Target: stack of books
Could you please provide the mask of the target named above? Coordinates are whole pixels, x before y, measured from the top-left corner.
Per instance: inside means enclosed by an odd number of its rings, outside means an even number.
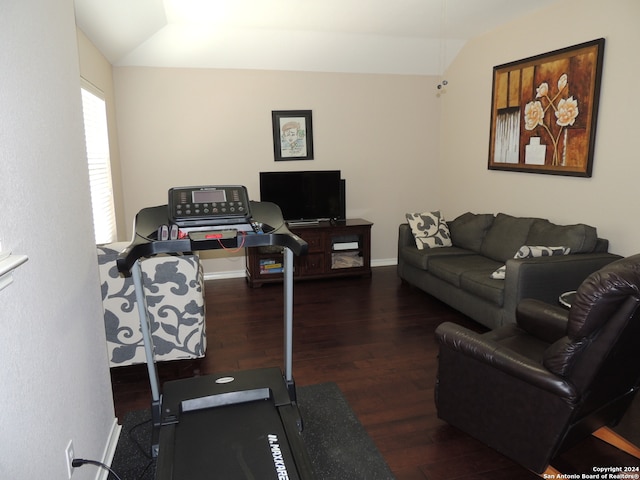
[[[283,265],[281,261],[277,261],[273,259],[261,259],[259,262],[260,270],[260,274],[264,275],[267,274],[272,274],[283,273]]]

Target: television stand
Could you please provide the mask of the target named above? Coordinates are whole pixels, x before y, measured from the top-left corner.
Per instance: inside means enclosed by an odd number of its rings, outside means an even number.
[[[303,224],[288,223],[288,229],[308,243],[308,255],[294,258],[294,280],[302,280],[357,276],[371,276],[371,232],[372,222],[359,218],[340,221],[319,221],[314,224]],[[283,260],[281,247],[268,246],[246,250],[246,280],[251,288],[260,287],[266,283],[280,283],[283,278]]]

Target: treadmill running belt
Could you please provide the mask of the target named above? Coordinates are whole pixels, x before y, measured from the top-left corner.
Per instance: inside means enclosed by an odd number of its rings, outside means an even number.
[[[175,427],[175,437],[173,465],[173,479],[178,480],[194,480],[207,479],[298,480],[299,478],[278,410],[270,399],[241,404],[231,405],[184,413],[180,417],[180,421]]]

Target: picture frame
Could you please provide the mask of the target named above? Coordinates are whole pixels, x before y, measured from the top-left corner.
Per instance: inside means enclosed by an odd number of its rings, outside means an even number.
[[[313,141],[312,110],[290,110],[288,111],[272,111],[272,126],[275,161],[313,160],[314,156]]]
[[[491,107],[491,121],[488,169],[571,176],[591,177],[592,171],[605,39],[601,38],[595,40],[494,67]]]

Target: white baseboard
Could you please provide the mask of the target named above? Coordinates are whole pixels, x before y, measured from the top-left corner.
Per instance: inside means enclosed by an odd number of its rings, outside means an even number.
[[[203,277],[205,281],[210,280],[226,279],[235,278],[246,278],[245,270],[239,270],[237,271],[215,272],[204,272]]]
[[[232,271],[216,272],[205,272],[203,276],[205,281],[212,280],[226,279],[235,278],[245,278],[246,276],[245,269],[241,270]],[[390,258],[388,259],[379,259],[371,261],[371,268],[386,266],[392,266],[397,265],[397,258]]]
[[[386,266],[393,266],[397,265],[397,258],[393,257],[395,258],[383,259],[372,259],[371,264],[371,268]]]
[[[101,462],[111,467],[122,428],[118,423],[117,418],[114,417],[113,422],[102,457]],[[109,475],[109,471],[103,468],[98,468],[96,476],[96,480],[107,480]]]

